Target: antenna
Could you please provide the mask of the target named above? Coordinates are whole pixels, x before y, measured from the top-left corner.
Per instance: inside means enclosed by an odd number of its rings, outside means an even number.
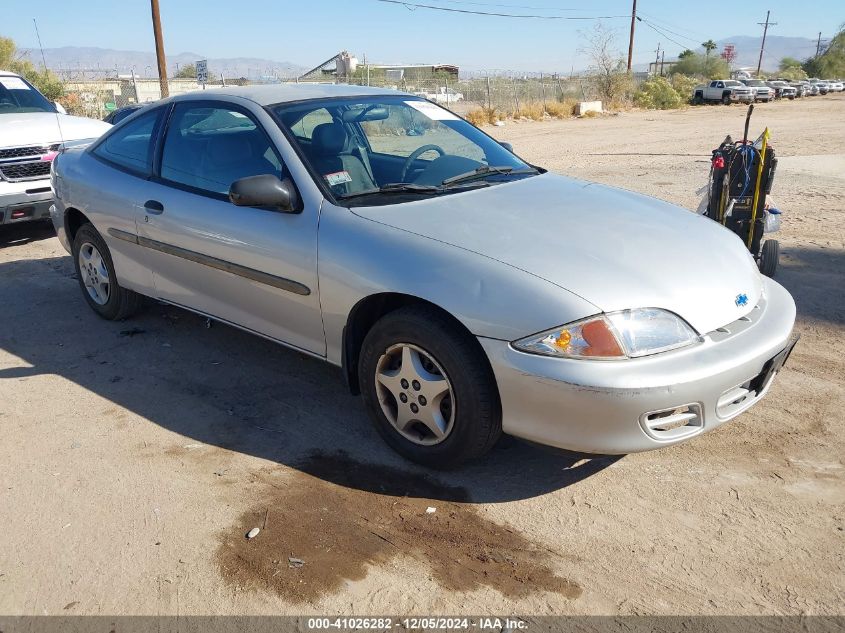
[[[45,58],[44,51],[40,36],[37,25],[37,22],[35,18],[33,18],[33,21],[37,38],[39,45],[40,51],[41,53],[43,66],[45,71],[47,70],[46,60]]]
[[[37,21],[33,17],[33,21],[38,42],[42,58],[42,61],[45,74],[47,73],[47,66],[43,47],[37,25]],[[55,116],[60,139],[60,149],[64,150],[64,139],[58,109],[54,103]]]

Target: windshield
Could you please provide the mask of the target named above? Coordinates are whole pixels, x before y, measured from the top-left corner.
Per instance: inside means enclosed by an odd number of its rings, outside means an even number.
[[[10,76],[0,76],[0,115],[11,113],[45,112],[56,113],[55,107],[30,84],[20,77]]]
[[[759,80],[750,80],[745,82],[747,86],[758,87],[765,87],[765,85],[763,81]]]
[[[737,81],[725,81],[724,83],[726,87],[740,87],[744,85]]]
[[[532,176],[540,172],[518,158],[493,139],[450,111],[428,101],[410,96],[397,95],[373,97],[315,100],[271,107],[313,172],[338,203],[346,206],[395,204],[424,196],[440,195]]]

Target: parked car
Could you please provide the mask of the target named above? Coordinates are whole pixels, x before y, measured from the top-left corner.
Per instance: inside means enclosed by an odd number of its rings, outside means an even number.
[[[808,81],[818,89],[819,94],[826,95],[829,91],[829,86],[827,82],[816,78],[812,78]]]
[[[775,91],[775,98],[779,99],[783,98],[787,98],[791,100],[795,99],[797,95],[797,90],[786,82],[781,80],[775,80],[767,82],[768,86]]]
[[[0,224],[18,223],[49,218],[49,209],[53,197],[50,189],[49,174],[51,161],[63,144],[76,144],[90,142],[111,126],[102,122],[64,114],[64,109],[50,102],[30,83],[20,75],[0,70]]]
[[[131,104],[117,109],[109,113],[103,120],[108,123],[114,125],[126,118],[142,107],[147,104]]]
[[[713,80],[709,84],[696,86],[693,91],[693,103],[698,104],[719,102],[729,105],[735,102],[741,102],[750,103],[755,100],[755,95],[751,88],[740,82],[735,80]]]
[[[842,92],[845,87],[841,81],[837,80],[827,80],[829,92]]]
[[[56,196],[53,219],[60,241],[72,256],[84,300],[103,319],[125,319],[142,305],[142,294],[212,317],[337,365],[387,442],[404,457],[432,466],[453,465],[488,451],[502,431],[540,443],[588,452],[621,453],[654,449],[687,440],[740,414],[762,398],[789,353],[796,306],[786,289],[760,274],[744,243],[719,223],[650,197],[552,174],[531,165],[454,113],[413,95],[352,85],[287,84],[210,90],[168,98],[124,121],[91,147],[63,152],[52,166]]]
[[[810,89],[809,84],[803,83],[805,82],[792,82],[788,84],[795,89],[797,98],[802,98],[810,93]]]
[[[754,100],[758,102],[767,102],[774,99],[774,90],[769,87],[764,81],[757,79],[745,79],[741,82],[751,88],[754,96]]]

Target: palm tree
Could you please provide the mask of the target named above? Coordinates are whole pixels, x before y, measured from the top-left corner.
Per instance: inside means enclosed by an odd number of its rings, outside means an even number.
[[[709,69],[709,56],[711,52],[717,48],[717,44],[711,39],[710,39],[701,44],[705,49],[705,64],[704,68],[705,74],[709,77],[710,72]]]

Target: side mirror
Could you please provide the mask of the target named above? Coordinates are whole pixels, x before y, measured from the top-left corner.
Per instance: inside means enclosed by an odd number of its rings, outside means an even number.
[[[280,180],[277,176],[266,174],[243,178],[236,181],[230,186],[229,195],[230,201],[237,206],[264,207],[288,213],[296,213],[300,210],[299,199],[292,181],[287,178]]]
[[[500,145],[508,151],[512,153],[514,153],[514,149],[512,144],[508,142],[500,142]]]
[[[56,102],[51,102],[54,107],[59,114],[67,114],[66,110],[65,109],[60,103]]]

